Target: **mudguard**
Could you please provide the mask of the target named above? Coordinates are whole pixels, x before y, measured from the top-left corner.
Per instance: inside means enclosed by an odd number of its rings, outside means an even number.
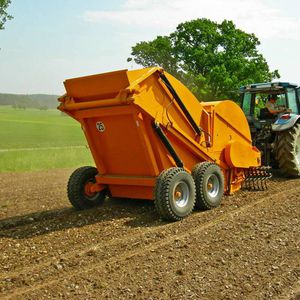
[[[299,115],[291,113],[287,114],[284,114],[279,117],[273,125],[272,123],[272,130],[278,132],[287,130],[293,127],[297,122],[300,118],[300,115]]]

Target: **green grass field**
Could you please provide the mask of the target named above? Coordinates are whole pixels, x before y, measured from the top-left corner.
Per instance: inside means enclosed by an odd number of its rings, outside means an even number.
[[[34,109],[17,110],[7,106],[0,106],[0,172],[30,171],[47,169],[76,167],[93,164],[93,161],[89,149],[86,147],[87,143],[78,122],[67,116],[62,116],[58,110],[52,110],[42,111]]]

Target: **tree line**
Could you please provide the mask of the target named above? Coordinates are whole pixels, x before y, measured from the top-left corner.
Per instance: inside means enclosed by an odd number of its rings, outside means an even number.
[[[44,110],[56,108],[58,104],[57,100],[58,96],[56,95],[52,95],[36,94],[28,95],[8,94],[0,94],[0,105],[9,105],[14,108],[17,109],[35,108],[36,109]]]

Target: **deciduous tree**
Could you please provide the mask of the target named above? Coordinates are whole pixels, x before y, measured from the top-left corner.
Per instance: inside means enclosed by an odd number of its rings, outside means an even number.
[[[245,32],[237,28],[232,21],[225,20],[221,23],[217,23],[207,19],[196,19],[178,25],[176,30],[168,36],[159,36],[152,41],[144,42],[140,42],[133,46],[131,56],[128,61],[133,59],[136,63],[145,67],[154,66],[160,66],[173,75],[185,83],[194,93],[200,100],[212,100],[230,98],[237,99],[239,86],[255,82],[259,82],[268,81],[279,77],[278,70],[271,71],[266,60],[258,50],[260,42],[256,36]]]
[[[0,0],[0,30],[2,30],[4,29],[4,25],[6,21],[12,19],[12,16],[7,13],[7,9],[11,2],[11,0]]]

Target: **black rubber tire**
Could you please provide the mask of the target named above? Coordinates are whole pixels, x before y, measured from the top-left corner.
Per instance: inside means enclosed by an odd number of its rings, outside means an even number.
[[[283,176],[290,177],[300,177],[300,161],[299,157],[297,159],[297,155],[299,156],[300,150],[300,124],[296,124],[294,127],[288,130],[278,133],[277,139],[275,144],[275,148],[274,150],[276,159],[278,162],[280,172]]]
[[[219,206],[221,202],[224,192],[224,177],[222,172],[219,166],[211,162],[202,162],[198,164],[194,167],[192,171],[192,175],[194,179],[196,187],[196,195],[197,195],[196,199],[195,208],[199,210],[207,210],[212,209]],[[209,193],[208,186],[208,181],[212,176],[214,174],[214,180],[218,180],[219,187],[217,191],[216,196],[212,197]]]
[[[181,168],[175,167],[163,171],[157,179],[154,191],[154,200],[155,206],[159,214],[164,220],[171,221],[178,221],[191,214],[194,208],[196,195],[195,188],[195,184],[192,176],[183,169]],[[175,193],[175,188],[181,187],[180,186],[184,187],[185,190],[181,193],[186,194],[186,203],[183,203],[183,207],[177,204],[174,193]]]
[[[164,170],[160,175],[160,176],[157,177],[156,182],[154,189],[154,202],[155,208],[159,215],[162,215],[163,208],[161,204],[161,201],[157,200],[159,196],[158,195],[160,194],[162,182],[164,182],[164,178],[166,173]]]
[[[67,188],[67,192],[68,198],[71,204],[78,210],[82,210],[91,208],[97,206],[101,205],[104,201],[108,191],[106,189],[100,192],[95,193],[92,197],[85,194],[85,184],[89,182],[95,182],[95,177],[98,173],[97,168],[89,166],[85,166],[77,169],[72,173],[69,179]]]

